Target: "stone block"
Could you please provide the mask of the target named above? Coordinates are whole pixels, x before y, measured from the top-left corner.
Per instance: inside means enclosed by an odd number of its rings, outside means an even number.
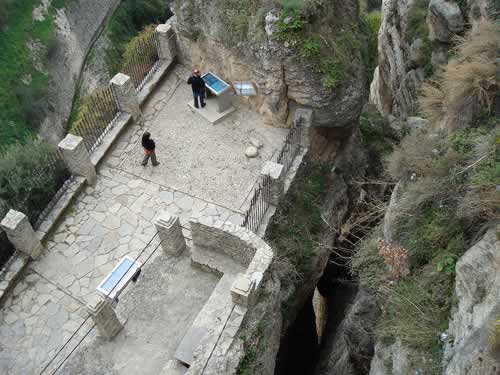
[[[182,227],[178,216],[172,215],[166,212],[162,212],[156,221],[155,226],[158,231],[161,242],[161,246],[165,253],[177,256],[181,254],[187,246],[186,241],[183,235],[182,231]]]
[[[98,329],[100,336],[109,340],[113,339],[121,330],[123,326],[118,317],[111,304],[98,294],[91,296],[87,304],[87,309]]]
[[[248,276],[243,274],[239,274],[236,279],[233,283],[230,291],[233,303],[245,306],[252,306],[254,301],[255,291],[255,282],[248,277]]]
[[[23,213],[10,209],[0,224],[0,225],[5,231],[10,241],[16,249],[34,259],[36,259],[41,253],[43,249],[42,245],[29,221],[28,217]]]
[[[121,111],[128,113],[137,121],[141,119],[142,113],[140,108],[138,99],[137,92],[131,79],[129,76],[122,73],[118,73],[111,79],[110,83],[114,90],[118,106]]]
[[[70,171],[72,173],[86,178],[87,183],[91,185],[95,184],[97,176],[95,168],[90,159],[89,154],[83,142],[83,138],[72,134],[67,134],[65,138],[57,145],[62,152],[65,163]]]
[[[170,24],[161,24],[156,27],[156,32],[158,36],[159,46],[159,53],[160,59],[165,60],[171,61],[175,58],[177,54],[176,39],[174,30]]]
[[[280,200],[284,193],[284,166],[280,164],[273,162],[269,161],[265,163],[265,164],[261,172],[261,176],[268,176],[271,180],[271,205],[278,206]]]

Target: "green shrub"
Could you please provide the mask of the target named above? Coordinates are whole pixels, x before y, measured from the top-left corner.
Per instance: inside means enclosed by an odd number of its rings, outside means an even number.
[[[299,11],[295,10],[296,11],[283,11],[281,14],[280,19],[277,24],[277,29],[280,34],[292,33],[296,33],[302,31],[304,27],[305,22],[301,15]]]
[[[410,43],[419,38],[423,39],[428,37],[429,31],[426,20],[429,0],[416,0],[411,8],[408,13],[407,33],[408,39]]]
[[[393,149],[393,145],[387,138],[396,138],[389,126],[386,119],[375,109],[374,110],[363,112],[360,117],[360,131],[362,135],[363,142],[369,149],[369,150],[374,157],[378,157],[389,154]]]
[[[46,168],[56,151],[55,147],[41,140],[31,139],[24,144],[19,144],[8,146],[0,151],[0,215],[3,216],[8,208],[15,208],[25,213],[30,219],[34,223],[46,204],[50,201],[65,179],[67,172],[62,162],[56,163],[55,168]]]
[[[319,40],[314,38],[309,38],[304,41],[301,48],[302,49],[301,53],[304,58],[309,59],[314,61],[318,59],[320,57],[321,49],[321,44]]]
[[[367,79],[369,83],[372,81],[375,68],[378,66],[378,34],[381,24],[382,20],[382,16],[381,12],[375,11],[367,14],[362,17],[360,22],[363,33],[366,39],[367,47],[362,49],[365,64],[367,68]]]
[[[341,83],[344,78],[345,74],[345,70],[344,66],[334,59],[329,59],[321,62],[320,66],[320,70],[323,75],[322,81],[325,88],[332,90],[336,88]]]

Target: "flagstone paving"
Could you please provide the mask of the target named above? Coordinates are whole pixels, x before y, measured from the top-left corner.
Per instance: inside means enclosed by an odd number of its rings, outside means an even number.
[[[166,361],[217,283],[217,278],[191,267],[188,253],[176,260],[168,258],[160,249],[153,254],[159,243],[154,225],[155,218],[164,210],[179,216],[185,237],[190,244],[189,220],[200,216],[241,224],[243,203],[256,181],[263,165],[280,147],[286,135],[286,129],[265,128],[257,114],[243,108],[216,126],[210,125],[188,108],[189,88],[184,82],[185,68],[179,67],[166,77],[144,109],[144,122],[129,125],[100,166],[95,186],[88,186],[76,198],[45,243],[45,251],[39,259],[30,263],[13,292],[4,301],[0,313],[0,374],[37,374],[87,317],[85,303],[98,284],[123,256],[140,257],[139,262],[145,262],[151,254],[150,264],[142,270],[149,274],[128,290],[118,306],[119,312],[129,320],[116,345],[111,344],[106,350],[113,359],[107,359],[105,373],[135,373],[129,360],[133,352],[153,358],[149,373],[157,373],[161,361]],[[140,136],[147,129],[156,137],[161,165],[155,168],[138,165],[141,158]],[[265,144],[258,159],[247,160],[243,153],[250,137],[257,137]],[[91,324],[90,319],[57,358],[55,365],[71,350]],[[92,340],[97,340],[94,331],[86,341],[86,350],[92,351]],[[127,363],[130,371],[120,367],[118,358]],[[90,368],[82,373],[95,374]],[[155,313],[147,319],[149,309]],[[147,272],[149,266],[154,274]],[[147,334],[152,341],[148,344]]]

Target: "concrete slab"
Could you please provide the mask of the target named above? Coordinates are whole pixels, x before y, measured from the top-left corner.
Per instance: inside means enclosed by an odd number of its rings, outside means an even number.
[[[191,365],[195,359],[195,353],[201,343],[204,342],[203,355],[206,351],[210,352],[210,345],[215,346],[217,340],[232,312],[234,307],[229,290],[236,277],[234,274],[225,274],[220,280],[207,302],[197,316],[191,327],[182,340],[175,353],[175,358],[185,364]]]
[[[190,108],[192,112],[197,114],[212,124],[216,124],[220,122],[236,110],[236,108],[232,106],[223,112],[219,113],[217,110],[217,105],[214,101],[216,99],[207,99],[207,105],[203,108],[198,108],[198,109],[194,107],[194,103],[191,101],[187,103],[188,107]]]
[[[248,108],[242,106],[214,126],[194,112],[185,104],[193,100],[190,86],[186,84],[184,79],[174,79],[174,73],[161,84],[168,87],[168,92],[162,91],[162,86],[152,95],[144,112],[147,121],[146,126],[134,125],[124,137],[124,142],[119,142],[111,160],[119,160],[114,166],[143,179],[171,188],[234,210],[239,210],[258,178],[263,165],[280,151],[289,129],[276,128],[265,125],[262,116]],[[143,151],[139,139],[145,131],[149,131],[157,145],[157,156],[161,164],[155,168],[142,166]],[[253,137],[264,143],[257,158],[249,159],[245,156],[245,151]],[[215,109],[215,105],[209,104],[203,110]]]
[[[68,361],[60,373],[67,375],[79,374],[83,375],[110,374],[114,375],[161,374],[167,362],[171,359],[183,336],[190,326],[215,287],[219,279],[215,276],[191,267],[188,256],[172,257],[160,255],[151,263],[147,263],[138,281],[126,294],[121,297],[116,309],[121,321],[126,321],[124,328],[110,343],[95,336],[85,340],[83,344]]]

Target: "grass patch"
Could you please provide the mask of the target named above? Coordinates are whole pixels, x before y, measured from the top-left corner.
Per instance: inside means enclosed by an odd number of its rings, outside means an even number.
[[[293,271],[301,277],[309,271],[310,261],[318,246],[319,234],[322,224],[320,209],[321,199],[326,186],[326,167],[318,164],[307,162],[299,172],[285,199],[283,199],[268,228],[266,238],[276,252],[278,258],[286,260],[291,266]],[[282,281],[290,280],[290,269],[284,269]]]
[[[44,21],[32,21],[32,14],[33,8],[40,4],[40,0],[27,0],[7,2],[8,16],[4,14],[3,27],[0,28],[0,93],[0,146],[24,141],[35,132],[43,116],[47,103],[47,97],[48,77],[46,72],[37,70],[27,44],[31,41],[36,41],[38,59],[43,66],[47,61],[47,55],[53,47],[54,39],[54,16],[57,8],[63,6],[65,2],[61,0],[51,5]]]
[[[409,250],[410,256],[410,264],[412,271],[421,267],[434,261],[434,265],[440,262],[448,263],[449,259],[456,259],[464,253],[464,229],[462,224],[454,214],[453,210],[443,207],[430,206],[425,208],[420,214],[410,217],[401,224],[398,229],[399,238],[405,247]]]

